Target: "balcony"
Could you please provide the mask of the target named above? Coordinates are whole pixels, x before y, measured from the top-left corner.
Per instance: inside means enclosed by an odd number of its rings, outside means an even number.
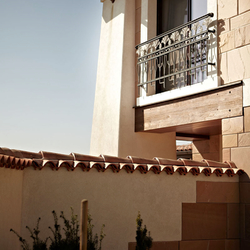
[[[211,89],[218,86],[216,75],[217,68],[216,63],[217,58],[216,55],[216,34],[214,21],[212,21],[213,13],[209,13],[201,17],[177,27],[150,40],[136,46],[138,57],[137,63],[138,83],[138,91],[137,106],[141,106],[153,103],[200,92],[203,90]]]

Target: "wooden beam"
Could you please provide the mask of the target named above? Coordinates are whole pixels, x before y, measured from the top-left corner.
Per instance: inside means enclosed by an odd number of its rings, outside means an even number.
[[[225,86],[211,91],[193,95],[187,97],[155,104],[135,108],[135,132],[144,131],[149,132],[169,128],[173,128],[173,131],[183,132],[178,130],[178,126],[184,126],[196,123],[201,123],[242,115],[242,104],[243,100],[242,93],[242,84],[234,84],[236,85]],[[185,133],[190,133],[189,131],[185,131]]]
[[[190,140],[192,141],[197,140],[201,140],[208,139],[211,137],[208,135],[195,134],[179,133],[177,131],[176,135],[176,139],[181,140]]]

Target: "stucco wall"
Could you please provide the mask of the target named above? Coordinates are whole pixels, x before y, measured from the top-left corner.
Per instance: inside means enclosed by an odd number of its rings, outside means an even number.
[[[175,133],[156,134],[142,133],[134,133],[135,113],[134,107],[135,105],[135,88],[134,84],[135,74],[135,19],[138,1],[131,0],[116,1],[112,4],[110,0],[103,3],[103,15],[101,31],[98,66],[92,129],[90,154],[95,155],[105,154],[125,157],[128,155],[135,155],[139,157],[148,157],[150,158],[155,156],[176,159],[175,144]]]
[[[6,169],[7,168],[0,168],[0,249],[5,250],[14,250],[19,249],[19,245],[18,238],[9,230],[12,228],[19,232],[21,228],[21,217],[22,195],[23,171]]]
[[[40,171],[29,168],[22,171],[18,171],[19,175],[24,174],[23,187],[22,221],[21,234],[27,239],[29,235],[25,226],[35,227],[38,216],[42,218],[40,225],[42,238],[49,235],[48,225],[53,226],[52,210],[56,210],[58,214],[63,210],[68,216],[70,212],[70,205],[74,208],[75,212],[79,214],[80,210],[80,203],[82,199],[88,199],[90,212],[94,220],[95,230],[99,233],[102,223],[106,225],[105,229],[106,237],[103,243],[103,249],[115,250],[119,249],[124,250],[128,248],[128,242],[135,242],[135,236],[136,226],[135,221],[138,211],[141,211],[142,217],[145,223],[150,231],[154,241],[174,241],[181,240],[181,215],[182,203],[192,203],[196,201],[196,181],[203,181],[238,182],[238,175],[230,179],[227,175],[220,177],[214,175],[207,177],[203,174],[196,176],[189,174],[182,176],[177,173],[170,175],[163,173],[158,175],[151,172],[143,174],[136,170],[133,174],[128,174],[124,169],[117,173],[113,173],[110,169],[104,172],[97,172],[94,168],[88,172],[84,172],[80,169],[70,172],[63,168],[58,171],[52,171],[50,168],[46,167]],[[7,187],[12,192],[17,192],[16,196],[20,196],[20,191],[16,189],[15,182]],[[10,176],[15,175],[15,170],[7,169],[0,169],[1,173],[6,171]],[[16,213],[20,213],[20,208],[15,207]],[[7,247],[4,250],[12,250],[17,248]],[[19,242],[16,237],[15,242]]]

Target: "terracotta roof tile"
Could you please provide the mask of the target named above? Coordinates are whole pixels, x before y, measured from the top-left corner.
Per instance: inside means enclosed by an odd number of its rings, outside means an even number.
[[[180,158],[179,160],[182,161],[185,166],[197,166],[199,167],[204,166],[208,166],[205,162],[193,161],[195,160],[184,159]]]
[[[127,158],[131,160],[132,163],[137,164],[157,164],[158,166],[158,161],[154,159],[148,159],[142,158],[131,156],[127,156]]]
[[[220,168],[227,168],[231,166],[226,163],[223,163],[210,160],[207,160],[203,159],[203,162],[207,164],[207,166],[211,167]]]
[[[192,142],[191,144],[177,145],[176,147],[176,151],[191,151],[192,149]]]
[[[53,170],[58,170],[63,167],[67,168],[68,171],[73,171],[77,168],[80,168],[84,171],[88,171],[93,168],[100,172],[104,172],[109,169],[116,173],[123,169],[130,173],[132,173],[137,170],[144,174],[148,173],[150,171],[156,174],[160,174],[161,172],[165,172],[171,175],[177,172],[181,175],[185,175],[189,173],[194,175],[198,175],[202,173],[207,176],[214,174],[221,176],[225,174],[230,177],[237,174],[240,175],[245,172],[241,169],[237,169],[236,165],[232,162],[228,162],[222,163],[210,160],[196,161],[184,159],[173,160],[156,157],[152,159],[148,159],[131,156],[127,156],[126,158],[122,158],[104,155],[97,156],[99,157],[72,153],[69,155],[42,151],[36,153],[18,150],[13,150],[6,148],[0,148],[0,167],[23,170],[25,168],[30,167],[41,170],[45,167],[49,167]]]
[[[42,158],[50,160],[50,159],[53,160],[74,160],[74,156],[72,155],[68,155],[56,153],[43,151],[38,152],[41,153],[42,157]]]
[[[178,160],[174,160],[162,158],[155,157],[154,159],[156,159],[160,165],[171,165],[184,166],[184,163],[182,161]]]
[[[99,157],[86,155],[75,153],[71,153],[71,154],[74,158],[75,160],[80,161],[87,161],[100,162],[104,162],[104,161],[103,157]]]
[[[129,158],[122,158],[111,156],[105,155],[101,155],[101,156],[105,162],[114,163],[132,163],[132,160]]]

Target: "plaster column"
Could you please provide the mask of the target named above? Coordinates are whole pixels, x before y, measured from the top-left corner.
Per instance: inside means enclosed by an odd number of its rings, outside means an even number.
[[[95,100],[92,131],[90,154],[95,155],[104,154],[125,157],[128,155],[135,155],[140,157],[151,158],[155,156],[172,158],[176,158],[175,133],[134,133],[134,123],[135,89],[134,82],[136,70],[134,65],[135,59],[135,0],[119,0],[112,4],[110,0],[103,3],[103,15],[101,32],[97,78]],[[142,16],[146,13],[142,2],[142,12],[145,12]]]

